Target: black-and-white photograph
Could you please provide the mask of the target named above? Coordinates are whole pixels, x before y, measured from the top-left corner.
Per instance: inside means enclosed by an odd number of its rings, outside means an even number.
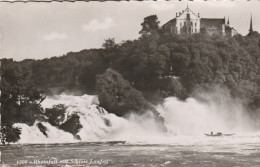
[[[6,167],[173,167],[260,167],[260,11],[260,1],[228,0],[191,1],[187,0],[157,1],[131,1],[23,0],[0,0],[0,85],[1,121],[0,146],[1,166]]]

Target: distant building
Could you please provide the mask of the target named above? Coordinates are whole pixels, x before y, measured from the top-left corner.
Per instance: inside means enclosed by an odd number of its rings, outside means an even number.
[[[197,14],[190,10],[188,6],[187,7],[187,8],[178,13],[176,13],[176,18],[172,19],[162,26],[162,30],[166,32],[177,34],[188,34],[201,33],[205,33],[209,35],[218,34],[216,35],[221,35],[232,36],[237,34],[237,32],[234,28],[230,26],[229,19],[228,19],[226,24],[226,18],[201,18],[199,13]]]
[[[251,13],[250,23],[249,34],[248,32],[247,36],[256,36],[260,37],[260,34],[256,31],[253,30],[253,23],[252,19],[252,15]]]
[[[252,19],[252,15],[251,13],[250,26],[249,33],[253,33],[253,26]]]

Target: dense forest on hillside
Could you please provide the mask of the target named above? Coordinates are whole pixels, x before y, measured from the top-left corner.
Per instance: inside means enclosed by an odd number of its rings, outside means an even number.
[[[42,91],[46,94],[59,93],[63,91],[76,91],[89,94],[98,94],[100,98],[101,106],[109,111],[121,115],[125,115],[119,111],[123,108],[129,111],[140,112],[149,106],[148,103],[158,103],[162,99],[169,96],[175,96],[182,100],[193,95],[194,91],[209,91],[216,86],[228,89],[232,97],[242,99],[244,103],[252,113],[260,113],[260,37],[257,31],[246,36],[238,35],[231,37],[214,35],[210,37],[206,34],[178,35],[164,32],[160,29],[157,16],[153,15],[145,18],[140,33],[140,38],[132,41],[124,41],[116,44],[113,38],[106,39],[103,44],[103,48],[84,50],[77,52],[71,52],[59,57],[53,57],[49,59],[37,60],[28,59],[18,62],[6,59],[2,59],[2,66],[9,70],[11,65],[14,72],[2,71],[2,78],[11,75],[17,75],[17,81],[11,81],[15,90],[17,96],[21,95],[27,97],[34,102],[36,108],[40,108],[35,101],[41,101],[42,97],[37,95]],[[27,89],[30,84],[29,88],[36,88],[29,91],[31,94],[24,95]],[[1,83],[1,90],[4,91],[4,85]],[[0,100],[3,103],[3,95]],[[20,85],[23,92],[20,91]]]

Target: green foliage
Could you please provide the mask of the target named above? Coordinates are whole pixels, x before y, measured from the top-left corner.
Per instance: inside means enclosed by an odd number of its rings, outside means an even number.
[[[185,99],[187,97],[185,89],[180,81],[180,79],[178,78],[165,78],[160,81],[162,82],[159,82],[160,90],[162,90],[164,94],[164,97],[175,96],[175,97],[179,97],[181,99]]]
[[[105,47],[104,53],[103,51],[103,56],[104,62],[106,65],[106,67],[112,67],[114,65],[115,61],[119,56],[117,50],[117,49],[119,45],[115,43],[115,42],[114,38],[108,38],[110,39],[106,39],[102,46],[104,49]]]
[[[32,125],[36,119],[40,118],[42,114],[42,108],[40,104],[44,98],[41,91],[33,84],[30,79],[31,73],[30,68],[23,66],[23,64],[19,64],[11,60],[5,59],[1,59],[1,94],[0,100],[1,104],[1,120],[2,130],[1,130],[3,138],[2,137],[2,142],[15,142],[19,140],[20,130],[19,128],[13,128],[12,125],[17,122],[21,123],[25,123],[29,125]]]
[[[116,49],[118,45],[115,43],[115,39],[113,38],[109,38],[107,39],[106,39],[104,43],[102,45],[103,48],[108,49]]]
[[[256,108],[260,108],[260,95],[258,95],[254,97],[253,104],[255,107]]]
[[[140,34],[144,34],[142,35],[146,34],[144,35],[151,33],[152,31],[156,31],[159,30],[159,23],[157,15],[153,15],[145,17],[143,23],[141,23],[142,28],[140,32],[138,33]]]
[[[98,95],[100,103],[100,105],[106,109],[110,112],[120,116],[124,115],[130,111],[141,112],[144,107],[145,107],[146,103],[145,99],[142,95],[142,93],[133,88],[129,82],[123,78],[120,74],[115,71],[111,69],[107,69],[105,73],[97,76],[97,85]]]
[[[46,117],[47,115],[48,121],[51,125],[59,127],[64,120],[65,119],[65,115],[67,107],[63,104],[57,104],[59,105],[55,105],[51,108],[47,108],[46,107],[45,112]]]
[[[41,120],[43,116],[43,110],[40,104],[36,103],[23,103],[25,104],[21,104],[19,108],[20,108],[19,111],[16,116],[17,118],[17,122],[20,122],[25,123],[30,126],[32,126],[34,123],[36,119],[37,119]]]
[[[17,142],[20,138],[21,130],[21,128],[17,127],[13,127],[11,123],[7,123],[3,125],[1,125],[1,141],[4,145],[6,141],[8,143],[13,143]]]
[[[67,120],[62,124],[60,125],[60,129],[64,130],[65,131],[74,134],[72,135],[76,135],[82,127],[81,123],[80,125],[80,119],[79,121],[80,117],[75,113],[73,113],[73,114],[69,116]]]
[[[45,98],[40,90],[31,82],[30,77],[30,72],[26,71],[22,71],[20,66],[11,60],[2,60],[2,65],[1,69],[2,73],[1,88],[1,93],[2,115],[2,119],[4,124],[6,119],[10,122],[22,122],[30,124],[26,118],[31,117],[30,120],[33,121],[37,118],[38,115],[42,113],[42,109],[40,104]],[[29,113],[32,109],[34,113]]]

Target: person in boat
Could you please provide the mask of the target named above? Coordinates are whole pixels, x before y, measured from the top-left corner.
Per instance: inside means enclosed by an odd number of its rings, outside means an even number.
[[[218,132],[214,135],[217,136],[219,136],[224,135],[220,132]],[[213,131],[211,131],[210,135],[213,136],[214,136]]]
[[[218,132],[217,135],[222,135],[222,133],[220,132]]]

